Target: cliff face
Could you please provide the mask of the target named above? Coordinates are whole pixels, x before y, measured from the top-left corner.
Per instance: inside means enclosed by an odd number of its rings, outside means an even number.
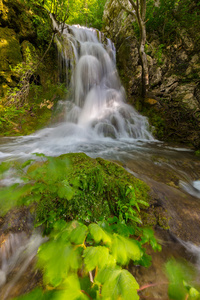
[[[48,12],[38,6],[32,7],[23,4],[18,0],[0,0],[0,119],[4,118],[0,122],[0,135],[27,134],[37,129],[45,124],[51,115],[51,108],[54,104],[54,100],[62,94],[57,85],[58,77],[57,52],[54,45],[52,44],[47,54],[42,62],[38,64],[48,47],[52,36],[52,24]],[[19,84],[20,76],[20,72],[26,71],[27,65],[30,69],[39,64],[31,77],[29,83],[31,84],[28,96],[25,102],[18,104],[12,104],[15,110],[13,116],[10,111],[6,111],[7,104],[6,99],[10,89],[14,88]],[[16,66],[18,69],[18,74],[16,74]]]
[[[196,148],[200,147],[200,58],[198,46],[196,42],[185,28],[180,27],[176,29],[176,39],[171,42],[161,43],[158,35],[155,30],[153,33],[147,33],[146,54],[147,54],[150,82],[148,95],[146,101],[146,107],[143,111],[150,119],[151,124],[155,127],[155,133],[158,138],[163,140],[181,142],[195,146]],[[141,87],[141,81],[142,69],[138,51],[138,41],[136,27],[136,23],[132,16],[128,16],[119,6],[117,0],[108,2],[104,13],[104,32],[112,39],[116,46],[117,52],[117,63],[121,79],[126,89],[128,101],[139,107],[138,104]]]
[[[33,8],[35,11],[30,10],[17,0],[3,0],[0,6],[0,49],[1,53],[0,58],[0,96],[4,96],[6,88],[15,86],[18,80],[14,75],[11,69],[21,62],[25,61],[25,51],[24,45],[28,46],[31,52],[36,51],[39,58],[43,56],[42,55],[48,46],[51,38],[51,20],[50,20],[47,12],[38,7]],[[42,65],[38,67],[37,74],[40,79],[41,84],[45,89],[45,82],[49,80],[53,83],[57,83],[57,77],[56,54],[53,46]]]

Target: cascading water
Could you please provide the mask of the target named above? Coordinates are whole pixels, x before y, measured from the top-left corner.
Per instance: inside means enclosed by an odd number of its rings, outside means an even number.
[[[98,35],[96,30],[89,29],[84,27],[74,26],[70,26],[63,31],[64,42],[66,38],[70,41],[71,47],[74,52],[74,57],[76,61],[76,66],[73,72],[71,80],[71,86],[72,100],[66,103],[67,108],[66,121],[70,123],[76,124],[79,132],[90,133],[91,137],[107,137],[119,139],[122,138],[128,138],[146,140],[154,140],[149,130],[148,122],[146,118],[137,113],[135,109],[129,105],[125,103],[125,92],[123,87],[120,82],[115,63],[115,49],[111,41],[107,39],[107,45],[104,46],[99,40],[98,36],[101,40],[101,35]],[[66,52],[62,51],[63,59],[67,60]]]
[[[60,108],[65,116],[60,124],[55,124],[36,133],[30,136],[16,139],[12,145],[13,150],[10,155],[25,157],[31,153],[36,152],[40,152],[50,155],[58,155],[69,152],[84,152],[92,156],[101,155],[101,153],[110,152],[115,148],[123,150],[129,147],[133,149],[141,142],[155,141],[149,129],[149,125],[147,119],[141,115],[131,106],[125,103],[126,98],[124,89],[120,82],[115,61],[115,49],[114,44],[101,33],[96,30],[83,27],[77,26],[68,26],[64,29],[63,34],[57,34],[55,40],[59,55],[61,77],[66,76],[65,80],[67,83],[71,72],[71,80],[69,85],[68,99],[59,103]],[[7,144],[0,153],[0,157],[4,158],[7,154]],[[54,20],[53,26],[57,26]]]

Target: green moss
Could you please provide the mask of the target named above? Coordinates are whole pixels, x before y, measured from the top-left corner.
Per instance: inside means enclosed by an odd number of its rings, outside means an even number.
[[[131,197],[133,197],[133,194],[128,194],[127,191],[132,186],[136,201],[138,200],[149,201],[149,188],[145,183],[134,177],[120,166],[116,164],[100,158],[93,159],[82,153],[72,153],[68,154],[62,155],[58,159],[65,161],[68,159],[70,163],[70,167],[66,170],[66,174],[63,175],[68,181],[75,191],[75,193],[70,201],[66,200],[61,200],[57,198],[50,202],[46,196],[39,204],[37,211],[37,217],[38,221],[49,218],[49,214],[53,211],[56,215],[55,218],[74,219],[79,219],[83,221],[96,221],[102,218],[107,218],[114,215],[119,217],[119,203],[125,204],[129,205]]]
[[[154,136],[159,139],[162,140],[165,138],[165,134],[166,126],[164,118],[159,114],[161,113],[152,108],[148,109],[149,108],[143,108],[143,111],[141,112],[145,113],[143,114],[149,118],[150,125],[152,126]]]
[[[195,153],[196,156],[200,157],[200,150],[197,150]]]

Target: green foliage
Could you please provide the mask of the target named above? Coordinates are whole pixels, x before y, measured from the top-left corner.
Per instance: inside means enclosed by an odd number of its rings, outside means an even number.
[[[163,140],[165,134],[166,128],[165,120],[164,119],[161,115],[157,113],[155,109],[143,108],[143,111],[145,115],[149,118],[150,125],[152,126],[153,133],[155,137],[161,140]]]
[[[74,219],[78,219],[84,222],[93,221],[98,221],[100,217],[103,219],[113,215],[116,219],[112,221],[112,226],[123,231],[123,224],[128,222],[134,226],[141,223],[140,216],[140,208],[145,208],[148,204],[148,192],[149,188],[142,182],[132,176],[121,167],[115,164],[99,158],[95,160],[88,157],[82,153],[77,154],[67,154],[56,158],[50,157],[42,156],[43,162],[37,162],[34,160],[30,160],[21,165],[15,162],[12,167],[24,182],[24,185],[17,184],[10,187],[2,189],[0,200],[1,213],[4,214],[11,208],[13,200],[13,205],[19,205],[23,204],[28,205],[33,202],[37,202],[36,221],[38,225],[45,224],[47,231],[51,229],[55,221],[59,219],[69,220]],[[99,231],[99,238],[108,238],[102,236]],[[2,165],[2,171],[5,169]]]
[[[147,186],[126,172],[122,167],[99,158],[95,160],[88,157],[84,153],[63,155],[59,157],[48,157],[43,154],[35,154],[39,160],[30,159],[22,164],[18,162],[1,163],[0,168],[1,177],[5,175],[10,169],[17,174],[24,183],[14,185],[1,189],[0,198],[0,205],[1,213],[5,214],[13,205],[29,205],[37,202],[36,227],[45,223],[45,233],[49,233],[49,240],[39,247],[37,261],[37,267],[43,271],[43,281],[45,288],[50,288],[51,292],[47,292],[37,289],[28,295],[22,297],[22,299],[63,299],[134,299],[139,299],[137,293],[138,285],[135,279],[127,270],[123,269],[131,262],[145,266],[149,265],[149,259],[145,252],[144,244],[151,244],[154,250],[161,250],[156,241],[152,230],[146,228],[138,227],[137,222],[141,223],[139,217],[135,218],[135,211],[139,212],[141,208],[147,205]],[[79,220],[66,222],[77,217]],[[113,213],[115,216],[105,219]],[[137,240],[133,239],[133,235],[137,236]],[[92,223],[88,222],[92,220],[97,221]],[[88,225],[83,224],[85,220]],[[89,202],[86,200],[91,197]]]
[[[72,24],[78,24],[96,28],[101,30],[103,13],[106,0],[79,0],[75,1],[71,0],[56,0],[58,1],[50,0],[24,0],[25,5],[27,5],[30,9],[36,5],[39,7],[43,7],[53,14],[58,22],[64,25],[65,23]],[[44,23],[43,25],[41,21],[41,17],[34,16],[34,24],[39,25],[38,32],[38,36],[39,38],[46,35],[46,28]],[[44,28],[41,26],[44,25]]]
[[[198,39],[198,35],[194,35],[193,28],[200,29],[200,15],[198,10],[200,3],[199,1],[193,2],[195,1],[185,0],[182,1],[178,0],[160,0],[159,4],[155,4],[155,1],[151,0],[147,0],[147,6],[146,17],[147,21],[146,26],[147,32],[152,33],[152,31],[158,32],[163,43],[167,43],[167,40],[171,40],[179,33],[178,29],[182,28],[186,28],[186,29],[193,37]]]
[[[198,151],[195,151],[195,155],[198,156],[200,156],[200,150],[196,150]]]
[[[193,268],[187,263],[181,263],[174,260],[171,260],[167,262],[166,267],[165,265],[167,275],[169,280],[168,292],[170,299],[177,300],[186,300],[184,299],[193,300],[199,300],[200,298],[200,292],[194,287],[195,283],[194,284],[195,274]],[[199,286],[198,289],[200,288]]]
[[[47,242],[41,245],[38,251],[37,267],[43,270],[44,284],[50,288],[53,295],[53,299],[108,299],[112,300],[121,299],[127,300],[130,299],[139,299],[137,292],[139,286],[134,277],[130,274],[128,270],[123,269],[131,260],[138,263],[144,253],[143,242],[137,241],[131,238],[117,234],[110,228],[110,224],[106,221],[97,223],[92,223],[88,226],[76,221],[66,223],[60,220],[54,223],[54,227]],[[17,298],[20,299],[30,299],[36,294],[48,299],[50,294],[37,289],[25,298]]]

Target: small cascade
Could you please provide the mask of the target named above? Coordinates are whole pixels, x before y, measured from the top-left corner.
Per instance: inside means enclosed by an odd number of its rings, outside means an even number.
[[[68,101],[65,102],[66,108],[66,122],[74,124],[82,131],[94,138],[103,138],[108,137],[114,139],[118,139],[125,138],[139,140],[154,140],[150,131],[147,119],[139,114],[134,108],[125,102],[126,98],[124,89],[120,81],[116,66],[116,53],[114,44],[96,29],[88,28],[77,25],[69,26],[67,25],[62,34],[58,34],[55,41],[58,49],[61,65],[66,65],[66,75],[71,69],[70,95]],[[65,79],[68,83],[69,78]]]

